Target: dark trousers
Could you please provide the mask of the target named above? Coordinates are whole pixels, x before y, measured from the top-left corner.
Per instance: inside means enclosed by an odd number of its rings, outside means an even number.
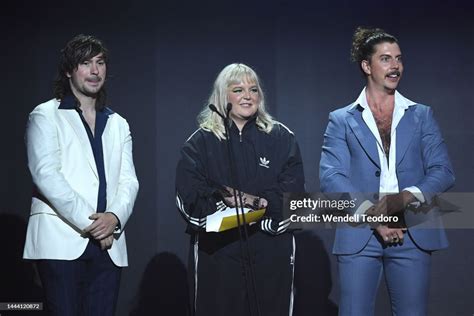
[[[239,237],[237,230],[219,233],[201,233],[193,238],[193,242],[197,242],[198,249],[192,248],[191,264],[193,292],[193,302],[194,316],[246,316],[257,315],[257,302],[262,316],[288,316],[292,307],[293,271],[293,234],[287,233],[277,236],[271,236],[259,231],[257,225],[249,227],[249,238],[247,242],[250,249],[250,255],[254,271],[256,292],[251,284],[251,277],[247,276],[247,283],[242,264]]]
[[[102,251],[99,244],[96,241],[90,240],[83,254],[77,260],[39,260],[37,263],[40,276],[46,296],[46,307],[50,315],[71,316],[113,316],[115,312],[115,308],[117,300],[120,280],[121,268],[115,266],[109,256],[107,251]]]

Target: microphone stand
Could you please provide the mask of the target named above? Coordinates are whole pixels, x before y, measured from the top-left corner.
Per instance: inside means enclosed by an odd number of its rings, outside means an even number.
[[[226,116],[222,115],[213,104],[209,105],[210,110],[214,112],[223,119],[226,136],[226,145],[228,153],[229,163],[230,167],[231,183],[233,191],[234,201],[236,208],[237,222],[239,234],[239,241],[241,250],[242,266],[243,269],[250,314],[253,315],[253,311],[251,302],[253,297],[255,301],[257,316],[261,315],[260,310],[254,269],[249,247],[248,242],[248,234],[241,189],[240,191],[235,188],[240,187],[237,176],[230,134],[230,119],[229,114],[232,108],[232,104],[228,102],[226,109]],[[253,295],[252,297],[249,294],[248,273],[250,276],[252,285]],[[244,240],[245,242],[246,255],[244,249]],[[242,216],[242,225],[241,222],[240,216]],[[243,237],[242,234],[242,229],[243,231]]]

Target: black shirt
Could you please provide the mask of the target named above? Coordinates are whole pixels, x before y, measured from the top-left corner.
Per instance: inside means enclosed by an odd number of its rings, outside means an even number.
[[[103,152],[102,135],[105,129],[109,115],[113,113],[113,111],[106,107],[96,112],[95,130],[93,134],[82,113],[82,110],[79,108],[75,99],[71,94],[62,99],[58,109],[65,110],[76,110],[82,121],[88,136],[93,153],[99,179],[98,197],[97,206],[97,212],[104,212],[107,206],[106,189],[107,184],[106,183]]]

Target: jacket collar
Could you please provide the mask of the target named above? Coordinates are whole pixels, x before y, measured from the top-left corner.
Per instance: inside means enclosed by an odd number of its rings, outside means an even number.
[[[61,110],[74,110],[82,112],[82,111],[78,105],[78,103],[76,99],[72,94],[67,94],[69,95],[64,96],[62,100],[60,100],[60,103],[58,109]],[[105,107],[98,113],[102,113],[108,116],[114,113],[114,111],[107,107]]]
[[[241,132],[243,133],[251,129],[256,126],[256,123],[257,115],[254,115],[247,121],[243,128]],[[232,124],[230,128],[231,133],[235,133],[239,134],[240,131],[239,130],[236,124],[232,120]]]
[[[364,88],[356,101],[349,106],[347,112],[351,114],[351,115],[347,117],[347,121],[352,130],[369,157],[379,168],[380,166],[379,158],[376,144],[376,139],[362,118],[362,112],[368,108],[368,105],[366,95],[366,89]],[[395,93],[395,106],[403,109],[405,113],[399,123],[396,130],[397,135],[396,154],[397,166],[403,158],[416,130],[419,126],[419,121],[416,117],[413,110],[416,103],[404,97],[397,91]]]

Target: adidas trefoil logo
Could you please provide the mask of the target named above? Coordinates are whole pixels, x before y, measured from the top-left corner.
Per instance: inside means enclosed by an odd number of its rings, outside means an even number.
[[[261,157],[260,156],[259,161],[260,159],[259,166],[267,168],[269,168],[269,165],[270,161],[265,158],[267,157]]]

